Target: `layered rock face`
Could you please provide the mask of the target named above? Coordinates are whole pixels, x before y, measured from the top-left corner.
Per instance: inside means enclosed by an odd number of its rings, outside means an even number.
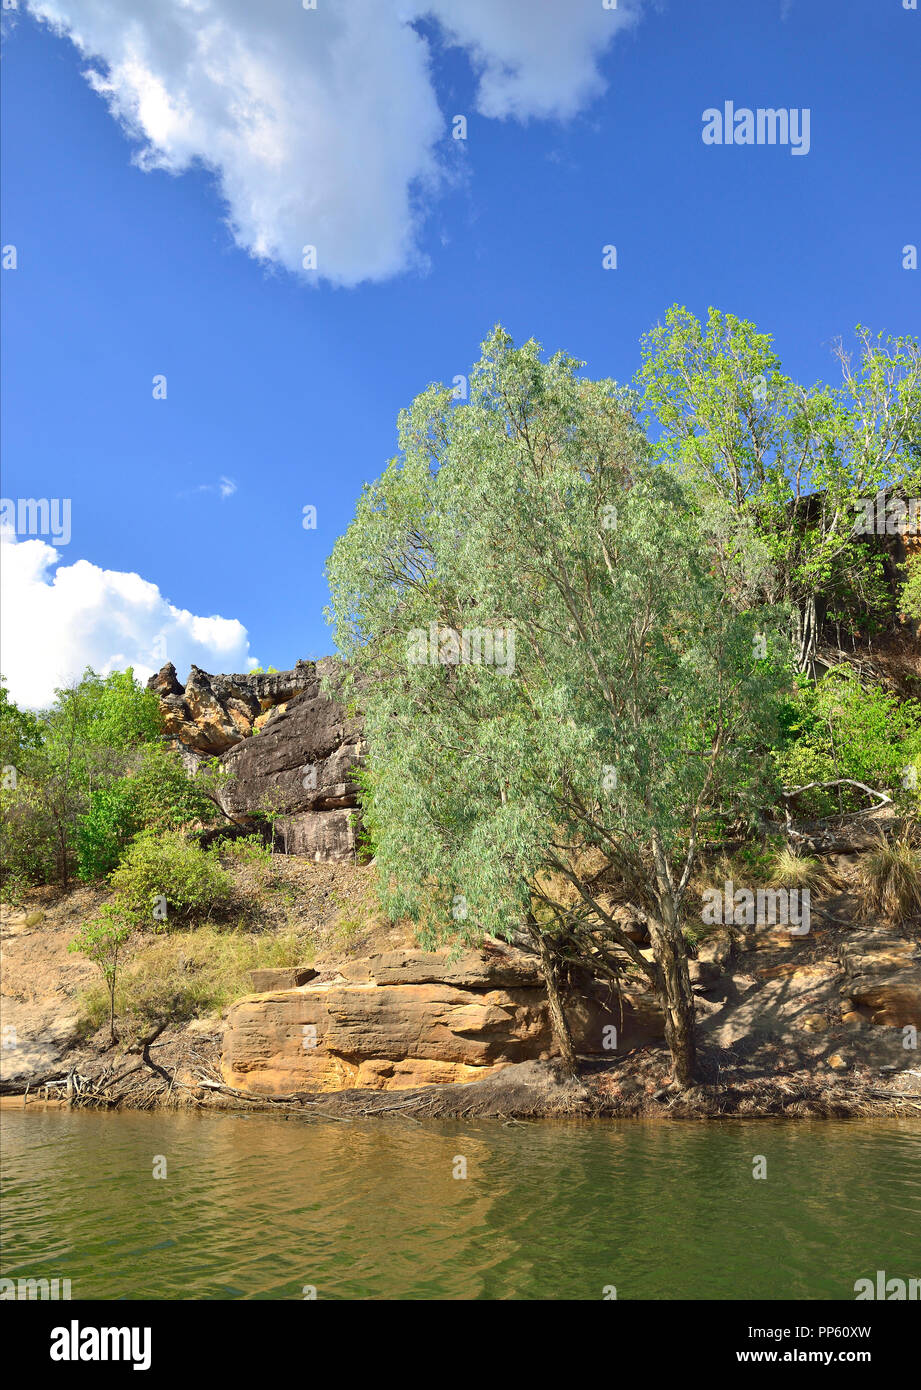
[[[283,816],[276,824],[286,852],[321,860],[350,858],[356,849],[353,811],[357,806],[358,787],[353,774],[363,755],[361,716],[349,716],[344,706],[321,691],[321,679],[336,676],[337,664],[328,659],[316,663],[310,684],[273,713],[259,733],[229,749],[222,760],[231,775],[221,793],[222,806],[233,819],[247,818],[269,801]]]
[[[220,793],[222,807],[232,819],[245,823],[261,812],[281,813],[275,825],[285,851],[319,860],[347,859],[355,853],[354,810],[357,806],[357,785],[352,774],[363,753],[360,716],[349,716],[343,705],[320,690],[324,678],[336,679],[337,663],[329,658],[316,663],[299,661],[293,670],[271,674],[211,676],[193,665],[187,685],[181,686],[170,663],[147,683],[159,696],[167,733],[177,740],[192,761],[217,754],[230,774]]]
[[[411,949],[388,952],[346,963],[329,978],[319,977],[303,985],[251,995],[233,1004],[227,1016],[222,1067],[226,1084],[258,1094],[282,1095],[300,1091],[336,1091],[350,1088],[395,1089],[478,1080],[511,1063],[551,1057],[554,1051],[546,999],[535,956],[504,943],[489,943],[480,951],[467,951],[452,960],[447,949],[434,953]],[[624,1000],[624,1012],[599,989],[589,985],[566,1003],[577,1052],[610,1056],[663,1037],[661,1013],[649,1002]]]
[[[192,664],[185,687],[180,683],[174,666],[170,662],[146,682],[159,696],[166,732],[188,748],[204,755],[220,754],[250,735],[264,713],[309,689],[317,682],[315,663],[299,661],[293,670],[277,673],[211,675]]]
[[[846,981],[840,989],[853,1015],[859,1015],[878,1025],[893,1027],[913,1026],[921,1031],[921,949],[916,941],[891,936],[882,931],[870,931],[852,934],[838,949]]]

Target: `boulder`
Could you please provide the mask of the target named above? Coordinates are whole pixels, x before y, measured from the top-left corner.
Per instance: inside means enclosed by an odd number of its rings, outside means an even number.
[[[534,956],[504,943],[487,942],[483,951],[427,952],[411,949],[387,952],[344,964],[334,979],[316,979],[298,987],[255,993],[236,1002],[227,1013],[222,1063],[223,1079],[235,1088],[265,1095],[358,1088],[389,1089],[473,1081],[513,1063],[550,1058],[555,1052],[545,995]],[[610,1056],[663,1037],[662,1015],[649,995],[625,996],[622,1004],[606,990],[586,982],[566,1000],[577,1052]]]
[[[910,939],[898,938],[879,932],[857,932],[850,935],[839,945],[838,955],[846,975],[852,977],[872,975],[885,975],[921,964],[918,944]]]
[[[432,953],[410,948],[383,953],[343,965],[340,971],[346,980],[358,982],[373,980],[380,984],[449,983],[460,987],[487,988],[542,987],[537,953],[528,953],[504,943],[490,941],[480,950],[467,950],[459,954],[446,947]]]
[[[849,1002],[849,1011],[859,1011],[874,1024],[893,1027],[912,1025],[921,1030],[921,969],[906,971],[886,977],[870,975],[850,981],[841,991]]]
[[[353,857],[357,843],[352,811],[358,806],[358,786],[353,775],[364,753],[361,716],[348,714],[344,706],[321,690],[321,682],[328,674],[335,679],[336,664],[328,660],[317,663],[305,689],[287,700],[260,732],[236,744],[221,759],[230,776],[219,792],[224,811],[235,820],[250,818],[269,804],[281,814],[275,826],[285,852],[321,860],[338,860]]]
[[[290,967],[288,968],[268,968],[251,970],[249,973],[253,991],[258,993],[295,988],[307,983],[318,975],[318,970],[307,967]]]

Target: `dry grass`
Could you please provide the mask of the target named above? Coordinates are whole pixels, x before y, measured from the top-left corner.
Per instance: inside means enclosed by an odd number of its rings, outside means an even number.
[[[828,876],[827,871],[817,858],[805,856],[797,856],[787,845],[776,851],[770,861],[770,881],[773,886],[788,889],[805,889],[814,890],[828,887]]]
[[[913,848],[910,842],[910,831],[906,830],[891,843],[881,836],[876,847],[862,857],[857,874],[861,903],[861,915],[866,920],[881,918],[894,924],[921,914],[921,853]]]
[[[125,1036],[149,1030],[151,1024],[166,1020],[175,1024],[220,1012],[235,999],[252,991],[248,972],[255,968],[307,965],[312,960],[312,945],[308,937],[292,932],[267,937],[240,931],[227,932],[207,926],[198,929],[136,938],[134,949],[120,972],[116,994],[116,1008]],[[107,1016],[109,995],[101,984],[90,987],[81,998],[87,1028],[98,1028]]]

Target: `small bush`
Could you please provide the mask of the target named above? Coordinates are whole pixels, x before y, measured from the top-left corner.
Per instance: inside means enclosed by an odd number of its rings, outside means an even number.
[[[858,881],[862,896],[861,913],[865,921],[880,918],[895,924],[921,913],[921,854],[910,845],[909,832],[890,843],[881,837],[876,848],[862,857],[858,873]]]
[[[128,844],[142,830],[157,832],[180,829],[195,824],[209,824],[217,816],[214,804],[185,770],[177,753],[161,744],[148,744],[137,750],[135,765],[126,775],[90,792],[88,810],[77,818],[74,836],[77,859],[77,875],[83,881],[94,881],[110,873],[117,865]]]
[[[266,845],[259,835],[250,835],[223,842],[221,846],[221,853],[224,858],[258,868],[272,869],[274,857],[270,846]]]
[[[176,830],[196,824],[211,825],[219,814],[214,802],[205,792],[212,789],[205,776],[191,776],[186,772],[178,752],[160,743],[143,747],[136,769],[124,780],[130,789],[136,808],[138,822],[144,829],[157,831]]]
[[[126,779],[121,779],[109,787],[95,790],[91,795],[89,810],[76,820],[75,843],[77,859],[77,876],[84,882],[94,881],[108,874],[116,867],[125,848],[139,828],[136,808],[130,789],[125,785]]]
[[[839,665],[816,684],[801,678],[784,714],[784,745],[774,753],[778,771],[784,786],[791,787],[850,778],[879,790],[892,790],[899,799],[916,800],[918,792],[909,786],[906,771],[921,751],[921,708],[917,701],[899,699],[878,686],[863,686],[851,669]],[[797,798],[799,814],[824,816],[866,807],[868,797],[856,787],[812,788]]]
[[[901,612],[908,618],[917,622],[921,622],[921,559],[914,557],[906,566],[907,576],[901,590],[900,599]]]
[[[25,889],[33,884],[49,882],[55,876],[60,847],[56,840],[54,823],[42,798],[40,788],[28,778],[20,776],[16,788],[0,788],[0,821],[2,825],[2,853],[0,863],[4,900],[13,903],[20,900]]]
[[[96,918],[84,924],[78,936],[69,943],[69,951],[82,953],[100,968],[105,981],[109,1002],[109,1019],[111,1042],[117,1042],[115,1026],[118,973],[119,963],[132,932],[132,923],[113,902],[103,903]]]
[[[817,858],[805,856],[801,857],[795,854],[787,845],[775,851],[770,863],[769,880],[772,886],[788,889],[815,889],[826,887],[828,882],[826,870]]]
[[[119,906],[138,926],[152,925],[156,930],[197,922],[224,908],[232,896],[232,881],[222,868],[215,853],[203,850],[178,831],[166,831],[159,834],[147,832],[140,835],[129,848],[111,878]],[[166,904],[166,915],[161,911],[164,899]]]

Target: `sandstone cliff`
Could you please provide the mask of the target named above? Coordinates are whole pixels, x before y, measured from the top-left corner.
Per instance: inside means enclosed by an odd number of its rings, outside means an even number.
[[[332,658],[317,662],[299,661],[292,670],[274,673],[211,675],[194,666],[184,687],[171,663],[150,679],[147,685],[158,692],[166,733],[177,741],[192,766],[206,756],[218,756],[230,775],[219,793],[223,809],[232,819],[244,823],[269,810],[280,815],[275,828],[284,851],[321,860],[347,858],[355,853],[354,811],[357,807],[357,786],[352,772],[362,759],[362,721],[320,688],[326,678],[334,684],[338,665]]]
[[[236,1002],[227,1014],[222,1065],[224,1080],[235,1088],[267,1096],[310,1090],[329,1092],[355,1088],[387,1090],[482,1080],[511,1064],[534,1059],[549,1060],[555,1051],[537,955],[503,942],[487,941],[481,950],[427,952],[409,947],[348,961],[297,986],[287,971],[259,971],[254,983],[260,992]],[[663,1026],[661,1011],[642,990],[620,1002],[587,980],[567,998],[567,1011],[577,1049],[583,1056],[601,1056],[662,1040]]]

